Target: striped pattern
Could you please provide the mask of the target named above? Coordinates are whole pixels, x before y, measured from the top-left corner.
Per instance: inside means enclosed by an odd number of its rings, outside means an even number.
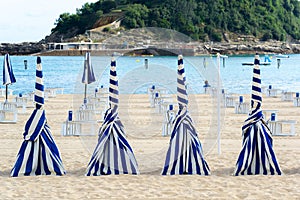
[[[183,62],[183,58],[180,54],[178,57],[178,69],[177,74],[178,72],[177,83],[177,100],[180,108],[184,107],[188,105],[188,98],[186,88],[186,80],[184,67]]]
[[[87,176],[94,176],[116,174],[139,174],[137,162],[134,155],[133,151],[130,146],[127,140],[125,135],[124,128],[118,116],[118,84],[116,70],[116,61],[112,57],[110,72],[110,79],[109,96],[110,108],[106,112],[105,116],[104,121],[99,131],[99,137],[98,142],[94,151],[91,159],[88,165],[86,173]]]
[[[242,175],[253,175],[257,174],[268,175],[268,174],[273,175],[281,175],[282,173],[278,164],[275,153],[272,146],[272,138],[270,130],[267,126],[262,113],[261,106],[262,102],[261,85],[259,56],[257,54],[254,61],[253,78],[252,86],[251,105],[251,110],[249,114],[248,118],[245,122],[242,128],[243,136],[243,144],[242,149],[239,156],[236,164],[236,168],[234,174],[235,176]]]
[[[36,109],[41,109],[43,107],[44,103],[44,91],[43,76],[42,69],[41,58],[39,57],[37,57],[36,75],[35,92],[34,100],[36,105]]]
[[[90,53],[91,52],[86,52],[85,57],[84,65],[84,69],[82,79],[82,83],[87,84],[88,84],[92,83],[96,81],[93,70],[91,62]]]
[[[25,125],[24,140],[18,153],[16,162],[11,172],[11,176],[15,177],[22,175],[26,176],[33,175],[49,175],[53,174],[57,175],[61,175],[65,174],[65,170],[63,166],[59,151],[52,136],[50,128],[47,123],[45,115],[45,111],[43,109],[44,101],[44,97],[43,88],[41,60],[39,56],[37,59],[36,80],[36,89],[35,96],[36,108]]]
[[[109,96],[109,103],[111,107],[118,106],[118,101],[119,103],[118,96],[119,93],[118,88],[118,80],[116,72],[116,61],[112,58],[110,70],[110,75]]]
[[[8,85],[16,82],[16,80],[13,73],[12,66],[9,54],[5,54],[4,58],[3,67],[3,85]]]
[[[253,74],[252,84],[251,107],[253,111],[257,109],[261,109],[262,97],[261,86],[260,69],[260,65],[259,56],[257,55],[255,55],[254,63]]]
[[[188,101],[186,89],[184,69],[183,61],[182,56],[178,56],[178,76],[177,81],[178,85],[177,90],[177,98],[179,106],[179,110],[174,121],[172,128],[170,142],[165,161],[164,167],[162,171],[162,175],[175,175],[188,174],[209,175],[210,173],[209,167],[204,158],[202,147],[195,128],[191,118],[188,113],[187,109]]]

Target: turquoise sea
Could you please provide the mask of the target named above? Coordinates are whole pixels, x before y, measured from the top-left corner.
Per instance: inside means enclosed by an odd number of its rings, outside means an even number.
[[[147,87],[155,85],[167,88],[171,94],[176,92],[176,83],[177,57],[129,57],[121,56],[116,58],[117,64],[117,71],[119,79],[120,93],[147,93]],[[50,56],[43,56],[42,61],[44,77],[44,84],[46,88],[64,88],[64,93],[83,93],[83,85],[81,81],[84,60],[83,56],[76,57]],[[287,58],[282,58],[280,62],[280,67],[277,66],[277,60],[275,56],[270,56],[271,60],[271,65],[262,65],[261,69],[262,85],[268,87],[270,84],[274,88],[295,92],[300,92],[300,54],[292,54]],[[242,62],[253,62],[254,56],[250,55],[248,56],[230,56],[225,59],[225,64],[221,58],[220,67],[220,73],[222,82],[222,86],[226,92],[233,93],[243,94],[251,92],[252,71],[252,66],[243,66]],[[186,76],[190,93],[203,93],[203,84],[206,79],[212,86],[216,86],[218,74],[217,61],[217,57],[208,57],[200,56],[198,57],[184,57],[184,63],[186,71]],[[34,91],[35,81],[36,56],[11,56],[11,60],[15,77],[18,82],[8,87],[12,89],[14,94],[25,93]],[[110,57],[96,56],[92,56],[92,64],[97,81],[88,86],[89,93],[93,93],[96,87],[108,87],[109,73]],[[27,69],[25,69],[24,60],[27,60]],[[260,55],[261,61],[264,61],[264,55]],[[3,63],[4,56],[0,59]],[[2,90],[5,87],[1,86]]]

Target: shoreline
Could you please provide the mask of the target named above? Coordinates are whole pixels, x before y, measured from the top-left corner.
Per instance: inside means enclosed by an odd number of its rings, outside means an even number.
[[[89,49],[51,50],[47,50],[47,44],[39,42],[28,42],[13,44],[15,43],[2,43],[0,46],[0,55],[4,55],[5,53],[9,53],[11,55],[31,55],[54,56],[79,56],[84,55],[85,51],[90,51],[94,55],[112,55],[112,53],[117,52],[120,54],[133,55],[167,55],[167,56],[181,53],[186,56],[194,56],[209,55],[213,54],[220,53],[224,55],[252,55],[256,53],[263,54],[300,54],[300,43],[289,43],[278,41],[269,41],[267,42],[231,42],[207,43],[193,42],[187,45],[189,47],[179,47],[173,48],[161,47],[167,44],[154,43],[151,47],[140,47],[124,49]]]

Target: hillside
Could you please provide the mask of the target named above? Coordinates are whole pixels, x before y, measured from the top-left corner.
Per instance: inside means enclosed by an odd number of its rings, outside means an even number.
[[[86,3],[74,14],[64,13],[60,15],[56,22],[56,27],[52,29],[51,35],[45,38],[47,42],[58,42],[63,41],[78,40],[79,36],[84,38],[87,31],[112,22],[117,18],[112,17],[109,21],[107,16],[114,16],[118,13],[117,17],[121,18],[121,27],[118,29],[126,29],[146,27],[158,27],[172,29],[185,34],[197,41],[204,42],[210,41],[221,42],[230,42],[231,36],[238,35],[247,35],[263,41],[272,40],[293,42],[300,40],[300,3],[296,0],[242,0],[172,0],[104,0],[100,0],[95,3]],[[119,30],[109,30],[111,28],[101,29],[101,32],[112,33]]]

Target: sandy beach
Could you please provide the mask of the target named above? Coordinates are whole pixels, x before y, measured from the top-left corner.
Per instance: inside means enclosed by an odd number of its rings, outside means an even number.
[[[0,124],[0,138],[1,142],[0,151],[0,179],[1,183],[0,192],[0,199],[126,199],[268,199],[300,199],[300,113],[300,107],[294,107],[292,102],[282,102],[280,98],[263,97],[263,109],[278,109],[278,120],[297,120],[295,127],[296,136],[273,136],[273,145],[280,166],[284,174],[280,176],[232,176],[237,158],[241,149],[242,141],[241,128],[245,119],[247,118],[247,114],[234,114],[234,108],[226,108],[225,112],[221,138],[221,155],[217,151],[217,146],[207,141],[217,138],[211,132],[213,108],[214,106],[209,95],[191,95],[191,115],[194,120],[200,140],[204,144],[204,149],[209,151],[205,153],[205,158],[211,170],[211,176],[186,175],[182,176],[160,176],[169,142],[169,137],[160,136],[163,117],[150,107],[148,96],[143,94],[135,95],[120,95],[120,119],[124,124],[128,140],[137,158],[141,175],[128,175],[89,177],[85,177],[85,171],[91,155],[91,151],[94,147],[92,143],[80,136],[61,136],[61,123],[66,120],[68,111],[72,103],[73,95],[69,94],[61,94],[54,98],[50,98],[45,103],[46,116],[53,135],[61,154],[64,165],[67,172],[66,176],[42,176],[20,177],[12,178],[8,176],[13,166],[22,141],[24,126],[33,109],[28,107],[25,114],[18,114],[18,124]],[[244,95],[245,101],[249,103],[249,95]],[[5,100],[1,97],[1,101]]]

